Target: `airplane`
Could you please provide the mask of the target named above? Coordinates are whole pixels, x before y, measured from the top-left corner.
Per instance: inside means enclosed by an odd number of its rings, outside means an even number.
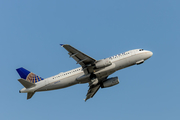
[[[114,77],[108,78],[108,76],[121,69],[126,68],[133,65],[138,65],[142,64],[146,60],[150,58],[153,54],[152,52],[147,50],[141,49],[136,49],[132,50],[112,56],[104,59],[98,60],[95,59],[78,50],[70,45],[66,44],[60,44],[61,46],[62,47],[66,49],[69,53],[68,53],[77,63],[81,65],[81,67],[66,72],[62,72],[57,75],[47,78],[43,78],[29,71],[22,67],[17,69],[16,70],[20,76],[21,78],[17,80],[25,87],[18,92],[23,93],[27,93],[27,99],[29,99],[33,96],[35,92],[46,91],[65,88],[73,85],[78,84],[89,83],[89,89],[84,100],[86,101],[94,96],[99,89],[100,88],[104,88],[111,87],[120,83],[118,77]]]

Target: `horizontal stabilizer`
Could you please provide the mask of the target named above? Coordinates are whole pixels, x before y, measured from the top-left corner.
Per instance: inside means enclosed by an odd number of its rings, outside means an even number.
[[[29,99],[36,93],[34,92],[31,92],[27,93],[27,99]]]
[[[21,78],[22,79],[18,79],[19,82],[26,88],[30,88],[35,86],[37,84],[33,83],[32,83],[26,80]]]

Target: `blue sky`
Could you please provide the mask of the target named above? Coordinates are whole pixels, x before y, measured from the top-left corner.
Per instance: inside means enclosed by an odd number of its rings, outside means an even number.
[[[1,82],[0,93],[1,91],[0,116],[0,120],[18,120],[27,119],[25,120],[40,119],[46,120],[59,119],[68,120],[72,119],[83,120],[97,119],[110,120],[108,119],[116,120],[120,119],[127,120],[158,120],[160,119],[167,120],[171,119],[176,120],[180,120],[180,82],[179,63],[180,59],[179,55],[180,33],[180,1],[176,0],[95,0],[69,0],[65,1],[59,0],[22,1],[12,0],[2,0],[0,3],[0,13],[1,17],[0,22],[0,78]],[[16,80],[20,78],[16,72],[15,68],[23,67],[42,77],[46,78],[52,76],[61,72],[73,69],[79,67],[73,59],[68,56],[67,51],[60,46],[61,43],[71,45],[97,60],[104,58],[133,49],[142,48],[150,50],[154,53],[152,57],[143,64],[139,66],[133,66],[119,71],[108,77],[118,76],[120,80],[120,84],[106,89],[100,89],[94,97],[86,102],[83,101],[88,89],[88,84],[76,85],[68,88],[52,91],[36,93],[31,100],[26,100],[26,94],[21,94],[17,92],[24,87]]]

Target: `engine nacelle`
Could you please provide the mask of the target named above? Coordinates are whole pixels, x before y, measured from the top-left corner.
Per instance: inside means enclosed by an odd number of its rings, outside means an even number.
[[[105,81],[101,84],[101,88],[104,88],[113,86],[119,84],[119,80],[118,77],[112,77],[114,78],[110,78]]]
[[[105,58],[107,59],[103,59],[97,62],[95,65],[96,68],[103,68],[111,65],[112,64],[110,60],[108,59],[110,58]]]

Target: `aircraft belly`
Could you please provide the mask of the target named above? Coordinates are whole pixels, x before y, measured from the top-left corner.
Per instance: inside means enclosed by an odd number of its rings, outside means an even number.
[[[59,89],[67,87],[74,85],[78,83],[76,80],[76,77],[74,76],[70,77],[72,76],[62,79],[58,80],[48,84],[48,85],[45,86],[40,89],[37,90],[39,91],[45,91]]]

